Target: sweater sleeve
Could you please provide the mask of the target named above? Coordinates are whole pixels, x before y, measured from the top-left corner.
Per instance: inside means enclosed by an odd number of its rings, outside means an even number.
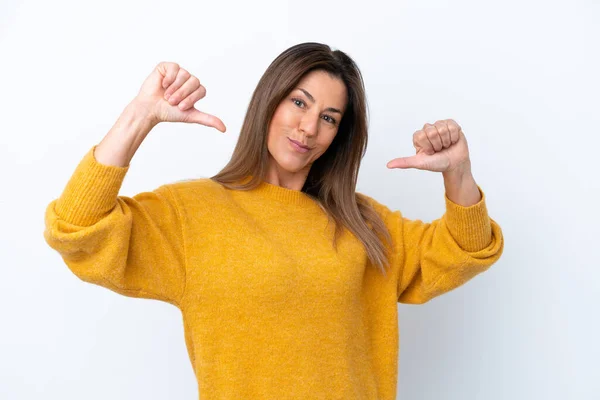
[[[186,272],[184,243],[181,218],[176,198],[167,184],[152,191],[139,193],[131,197],[117,196],[129,166],[123,167],[112,166],[99,163],[94,156],[95,145],[79,163],[60,197],[54,200],[46,207],[44,237],[49,246],[58,252],[69,269],[81,280],[104,287],[125,296],[166,301],[178,307],[184,292]]]
[[[393,250],[390,261],[397,272],[397,298],[399,303],[414,304],[422,304],[442,294],[450,291],[464,284],[480,273],[485,271],[499,259],[503,251],[504,245],[503,235],[499,224],[488,216],[484,192],[478,184],[481,197],[479,203],[466,207],[453,203],[445,194],[446,211],[442,217],[431,222],[424,222],[418,219],[412,220],[404,217],[399,210],[393,211],[377,203],[393,241]]]

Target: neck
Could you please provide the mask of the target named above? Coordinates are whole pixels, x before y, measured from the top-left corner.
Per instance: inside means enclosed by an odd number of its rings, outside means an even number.
[[[281,168],[271,157],[271,166],[268,171],[264,180],[269,184],[279,186],[291,190],[301,191],[306,181],[310,167],[296,172],[291,172]]]

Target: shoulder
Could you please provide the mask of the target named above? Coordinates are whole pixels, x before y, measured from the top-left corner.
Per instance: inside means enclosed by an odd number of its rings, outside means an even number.
[[[217,190],[223,187],[218,183],[209,178],[195,178],[191,179],[187,179],[175,181],[164,185],[167,186],[171,189],[176,191],[197,190]]]
[[[205,200],[209,202],[216,199],[218,200],[223,198],[226,194],[223,186],[209,178],[195,178],[176,181],[162,185],[167,188],[181,201],[185,204],[191,201],[196,202],[199,200]]]
[[[363,193],[356,192],[358,202],[360,197],[363,201],[371,207],[383,222],[386,226],[392,233],[397,231],[399,225],[401,225],[405,219],[402,212],[397,209],[393,209],[389,207],[385,204],[379,201],[374,198]]]
[[[355,192],[358,204],[365,204],[369,206],[373,209],[384,219],[391,211],[389,207],[370,196],[360,192]]]

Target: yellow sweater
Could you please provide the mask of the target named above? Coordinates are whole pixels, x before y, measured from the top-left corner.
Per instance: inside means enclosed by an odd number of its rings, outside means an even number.
[[[46,207],[44,238],[77,277],[125,296],[156,299],[173,304],[182,311],[186,344],[197,381],[201,400],[226,399],[322,399],[391,400],[396,398],[399,347],[397,303],[420,304],[459,286],[490,267],[503,253],[503,237],[499,225],[488,216],[483,191],[481,202],[465,208],[445,198],[446,214],[431,223],[407,219],[369,197],[385,222],[395,242],[391,271],[385,276],[367,261],[366,252],[355,236],[344,230],[337,253],[333,249],[326,215],[312,198],[304,193],[263,182],[257,190],[231,191],[207,178],[167,184],[131,197],[117,196],[128,168],[100,164],[93,155],[95,145],[82,159],[60,197]]]

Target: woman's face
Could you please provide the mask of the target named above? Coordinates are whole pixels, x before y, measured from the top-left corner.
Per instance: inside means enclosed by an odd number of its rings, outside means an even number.
[[[306,75],[282,102],[278,106],[271,120],[268,135],[268,148],[270,155],[270,168],[275,168],[278,173],[289,173],[303,172],[306,177],[313,162],[319,158],[327,149],[335,137],[346,106],[347,96],[347,90],[344,83],[338,78],[330,76],[327,72],[320,70],[315,70]],[[300,142],[300,146],[294,145],[292,141]],[[309,149],[301,148],[303,144]]]

